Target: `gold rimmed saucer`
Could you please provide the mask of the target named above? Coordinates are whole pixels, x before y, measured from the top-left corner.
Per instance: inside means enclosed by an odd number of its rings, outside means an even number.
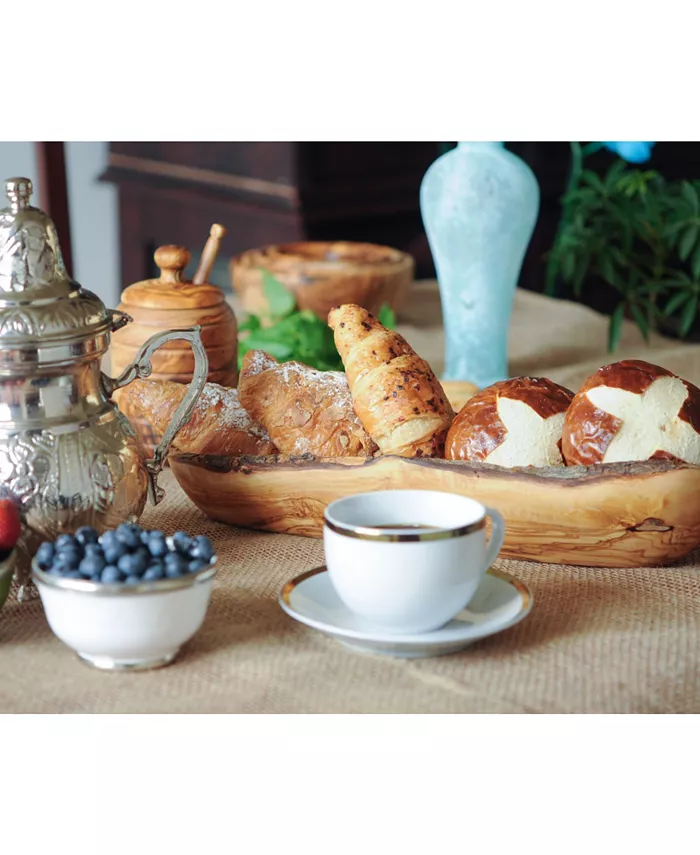
[[[349,610],[338,597],[332,584],[326,567],[322,566],[301,574],[285,584],[278,598],[282,609],[294,619],[335,639],[346,646],[362,652],[379,654],[402,658],[420,658],[444,655],[457,652],[477,641],[513,626],[525,618],[532,608],[533,597],[525,583],[495,568],[490,568],[469,605],[444,626],[434,632],[409,635],[392,635],[372,627],[370,623]]]

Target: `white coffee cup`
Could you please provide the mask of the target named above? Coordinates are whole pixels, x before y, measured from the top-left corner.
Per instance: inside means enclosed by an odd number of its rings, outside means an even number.
[[[469,498],[454,494],[427,490],[387,490],[355,495],[332,502],[325,511],[324,548],[329,577],[339,597],[348,608],[383,631],[398,634],[412,634],[437,630],[467,605],[476,592],[486,571],[497,556],[503,544],[505,529],[504,521],[499,512]],[[487,547],[485,533],[486,515],[492,519],[492,533]]]

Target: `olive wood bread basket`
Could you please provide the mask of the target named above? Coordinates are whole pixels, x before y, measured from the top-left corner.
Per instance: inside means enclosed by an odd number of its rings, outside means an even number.
[[[506,519],[506,536],[503,557],[561,564],[606,567],[631,567],[667,564],[683,557],[700,545],[700,466],[662,461],[607,464],[591,467],[558,467],[510,469],[483,463],[394,457],[329,459],[176,455],[170,457],[173,473],[189,498],[211,519],[249,528],[320,538],[326,505],[343,496],[381,489],[429,489],[458,493],[498,509]]]

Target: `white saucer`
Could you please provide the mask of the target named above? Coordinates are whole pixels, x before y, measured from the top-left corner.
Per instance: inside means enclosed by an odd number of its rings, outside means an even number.
[[[325,566],[304,573],[286,583],[280,594],[279,601],[284,611],[298,621],[336,639],[346,646],[359,651],[403,658],[420,658],[454,653],[477,641],[510,627],[522,620],[530,612],[533,601],[532,594],[523,582],[493,568],[489,570],[468,607],[457,614],[454,619],[438,630],[428,633],[409,635],[391,635],[373,628],[371,624],[348,609],[337,596]]]

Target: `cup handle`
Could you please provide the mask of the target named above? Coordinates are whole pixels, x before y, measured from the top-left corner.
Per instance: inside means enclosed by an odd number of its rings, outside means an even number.
[[[491,536],[486,552],[486,557],[485,562],[486,570],[488,570],[498,556],[503,545],[505,537],[505,522],[503,516],[495,509],[486,506],[486,513],[491,519],[492,523]]]

